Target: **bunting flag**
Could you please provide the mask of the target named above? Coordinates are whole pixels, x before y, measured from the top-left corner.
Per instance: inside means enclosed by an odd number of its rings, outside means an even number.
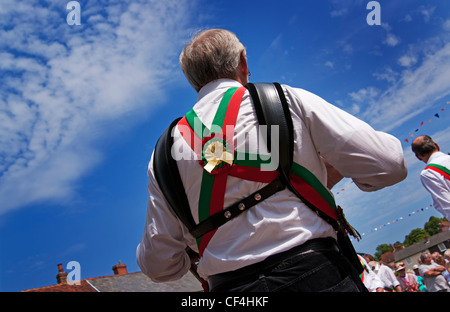
[[[340,194],[340,192],[344,192],[345,190],[345,188],[341,188],[340,190],[336,192],[336,195]],[[349,183],[353,184],[355,182],[352,181]]]
[[[407,220],[407,218],[411,217],[417,214],[418,213],[423,212],[427,210],[434,205],[431,204],[427,207],[423,208],[412,211],[409,213],[394,219],[383,224],[370,229],[360,234],[363,239],[365,235],[369,235],[369,234],[378,232],[385,228],[386,227],[391,225],[396,224],[402,221]]]
[[[418,130],[425,125],[425,122],[423,121],[419,124],[421,125],[417,128],[411,133],[410,134],[408,138],[407,136],[404,140],[404,142],[409,143],[411,139],[409,137],[413,138],[416,137],[416,133],[420,131]],[[433,116],[436,118],[440,118],[439,112],[436,112]],[[431,123],[433,119],[434,118],[429,118],[431,119],[427,119],[428,123]],[[442,112],[446,110],[446,108],[444,107],[439,111]],[[450,104],[450,101],[447,101],[447,105]]]

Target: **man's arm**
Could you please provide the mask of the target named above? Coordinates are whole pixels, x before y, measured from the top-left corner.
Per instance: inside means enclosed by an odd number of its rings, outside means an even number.
[[[386,267],[384,271],[385,274],[387,279],[391,282],[392,287],[394,288],[396,292],[402,292],[402,290],[399,282],[393,271],[390,268]]]
[[[403,180],[407,174],[407,169],[400,141],[387,133],[376,131],[365,122],[328,103],[316,95],[300,89],[286,88],[294,100],[293,109],[299,108],[297,115],[303,120],[310,132],[316,148],[322,157],[342,175],[353,179],[354,183],[363,191],[375,191],[387,186],[393,185]]]
[[[443,266],[440,266],[433,268],[429,270],[424,273],[424,276],[429,277],[433,277],[438,275],[442,273],[445,269],[445,267]]]
[[[152,168],[153,164],[153,158],[150,162],[148,173],[149,179],[148,191],[149,195],[145,228],[141,241],[137,248],[136,252],[137,262],[143,273],[156,282],[163,282],[179,279],[187,273],[191,266],[191,261],[189,256],[186,251],[186,246],[195,246],[195,241],[192,236],[192,241],[187,241],[185,237],[189,237],[188,230],[171,211],[155,179]]]

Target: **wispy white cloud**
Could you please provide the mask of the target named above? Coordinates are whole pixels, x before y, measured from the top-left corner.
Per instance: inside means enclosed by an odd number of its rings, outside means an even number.
[[[406,14],[404,18],[402,19],[401,20],[401,21],[406,22],[411,22],[413,19],[411,15],[410,14]]]
[[[386,32],[386,36],[384,40],[383,39],[383,44],[393,47],[397,46],[401,41],[399,37],[395,35],[392,31],[392,27],[389,23],[384,22],[380,24],[382,25],[381,26]]]
[[[399,64],[404,67],[409,67],[417,63],[417,58],[413,55],[404,55],[400,57],[398,61]]]
[[[444,21],[442,26],[445,31],[450,31],[450,19],[448,19]]]
[[[348,13],[348,9],[346,8],[342,8],[340,9],[334,10],[330,12],[330,16],[333,17],[339,17],[347,14]]]
[[[95,140],[105,136],[104,124],[128,116],[132,116],[145,109],[152,109],[147,105],[155,105],[162,96],[159,90],[169,81],[177,66],[177,59],[180,46],[188,34],[188,14],[192,4],[187,1],[93,1],[81,7],[82,26],[69,26],[66,22],[66,4],[56,0],[47,2],[46,7],[41,6],[41,1],[20,2],[9,0],[2,0],[0,7],[0,54],[0,177],[0,214],[39,200],[60,200],[73,194],[75,181],[101,160],[101,152],[95,146]],[[151,93],[155,104],[146,101]]]
[[[382,42],[389,46],[394,47],[398,45],[400,41],[400,39],[395,35],[391,33],[388,33],[386,36],[385,40]]]
[[[421,6],[420,9],[420,13],[421,13],[423,17],[425,22],[429,22],[436,8],[437,7],[429,7],[431,6],[424,7],[426,6]]]
[[[392,69],[391,67],[386,67],[382,70],[373,74],[376,79],[380,80],[384,80],[390,83],[394,83],[397,81],[400,74]]]
[[[391,68],[387,68],[384,73],[376,73],[374,76],[379,79],[384,79],[389,81],[391,85],[384,90],[377,90],[372,85],[350,93],[348,94],[355,105],[364,102],[364,110],[361,111],[361,117],[376,127],[385,131],[389,131],[403,124],[426,109],[436,101],[450,94],[450,43],[443,43],[440,45],[434,44],[432,50],[427,46],[424,51],[419,64],[419,58],[410,59],[406,56],[398,61],[404,66],[408,65],[407,69],[401,72],[394,72]],[[428,102],[428,106],[423,104]]]
[[[324,66],[329,68],[332,69],[334,68],[334,63],[330,61],[326,61],[324,65]]]
[[[360,103],[372,100],[372,99],[377,97],[380,92],[381,91],[374,87],[368,87],[359,90],[355,92],[351,92],[349,95],[352,99],[354,101],[358,103]]]

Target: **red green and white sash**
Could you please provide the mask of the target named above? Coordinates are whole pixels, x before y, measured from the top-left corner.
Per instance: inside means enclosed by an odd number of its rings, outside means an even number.
[[[425,169],[431,170],[439,173],[445,177],[446,179],[450,180],[450,170],[447,168],[443,166],[435,164],[428,164],[426,168]]]
[[[256,182],[269,183],[278,178],[279,172],[275,167],[273,170],[261,169],[263,163],[270,164],[270,158],[248,153],[239,153],[234,148],[234,130],[241,102],[246,89],[245,87],[235,87],[227,90],[219,105],[210,130],[203,124],[194,111],[189,111],[179,122],[177,126],[184,139],[198,156],[199,163],[204,169],[199,197],[198,218],[200,222],[224,210],[224,200],[227,178],[230,176]],[[295,189],[307,200],[331,218],[340,222],[346,223],[341,208],[337,207],[333,197],[323,184],[309,171],[297,163],[293,163],[290,172],[290,180]],[[215,229],[198,238],[197,238],[200,258],[217,229]]]
[[[359,276],[362,282],[364,282],[366,276],[366,272],[367,273],[369,272],[367,267],[365,263],[362,259],[362,257],[358,255],[358,258],[360,262],[364,269]]]

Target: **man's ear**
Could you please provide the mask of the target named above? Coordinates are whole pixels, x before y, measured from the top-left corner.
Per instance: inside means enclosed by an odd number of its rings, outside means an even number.
[[[242,51],[240,57],[239,69],[243,75],[247,76],[249,72],[248,67],[245,51]]]
[[[238,68],[238,77],[236,77],[236,80],[240,82],[243,85],[247,84],[249,82],[248,78],[249,72],[247,64],[246,56],[245,55],[245,51],[242,51],[240,57],[240,62]]]
[[[440,148],[438,144],[436,142],[435,144],[436,150],[439,151],[440,151]]]

